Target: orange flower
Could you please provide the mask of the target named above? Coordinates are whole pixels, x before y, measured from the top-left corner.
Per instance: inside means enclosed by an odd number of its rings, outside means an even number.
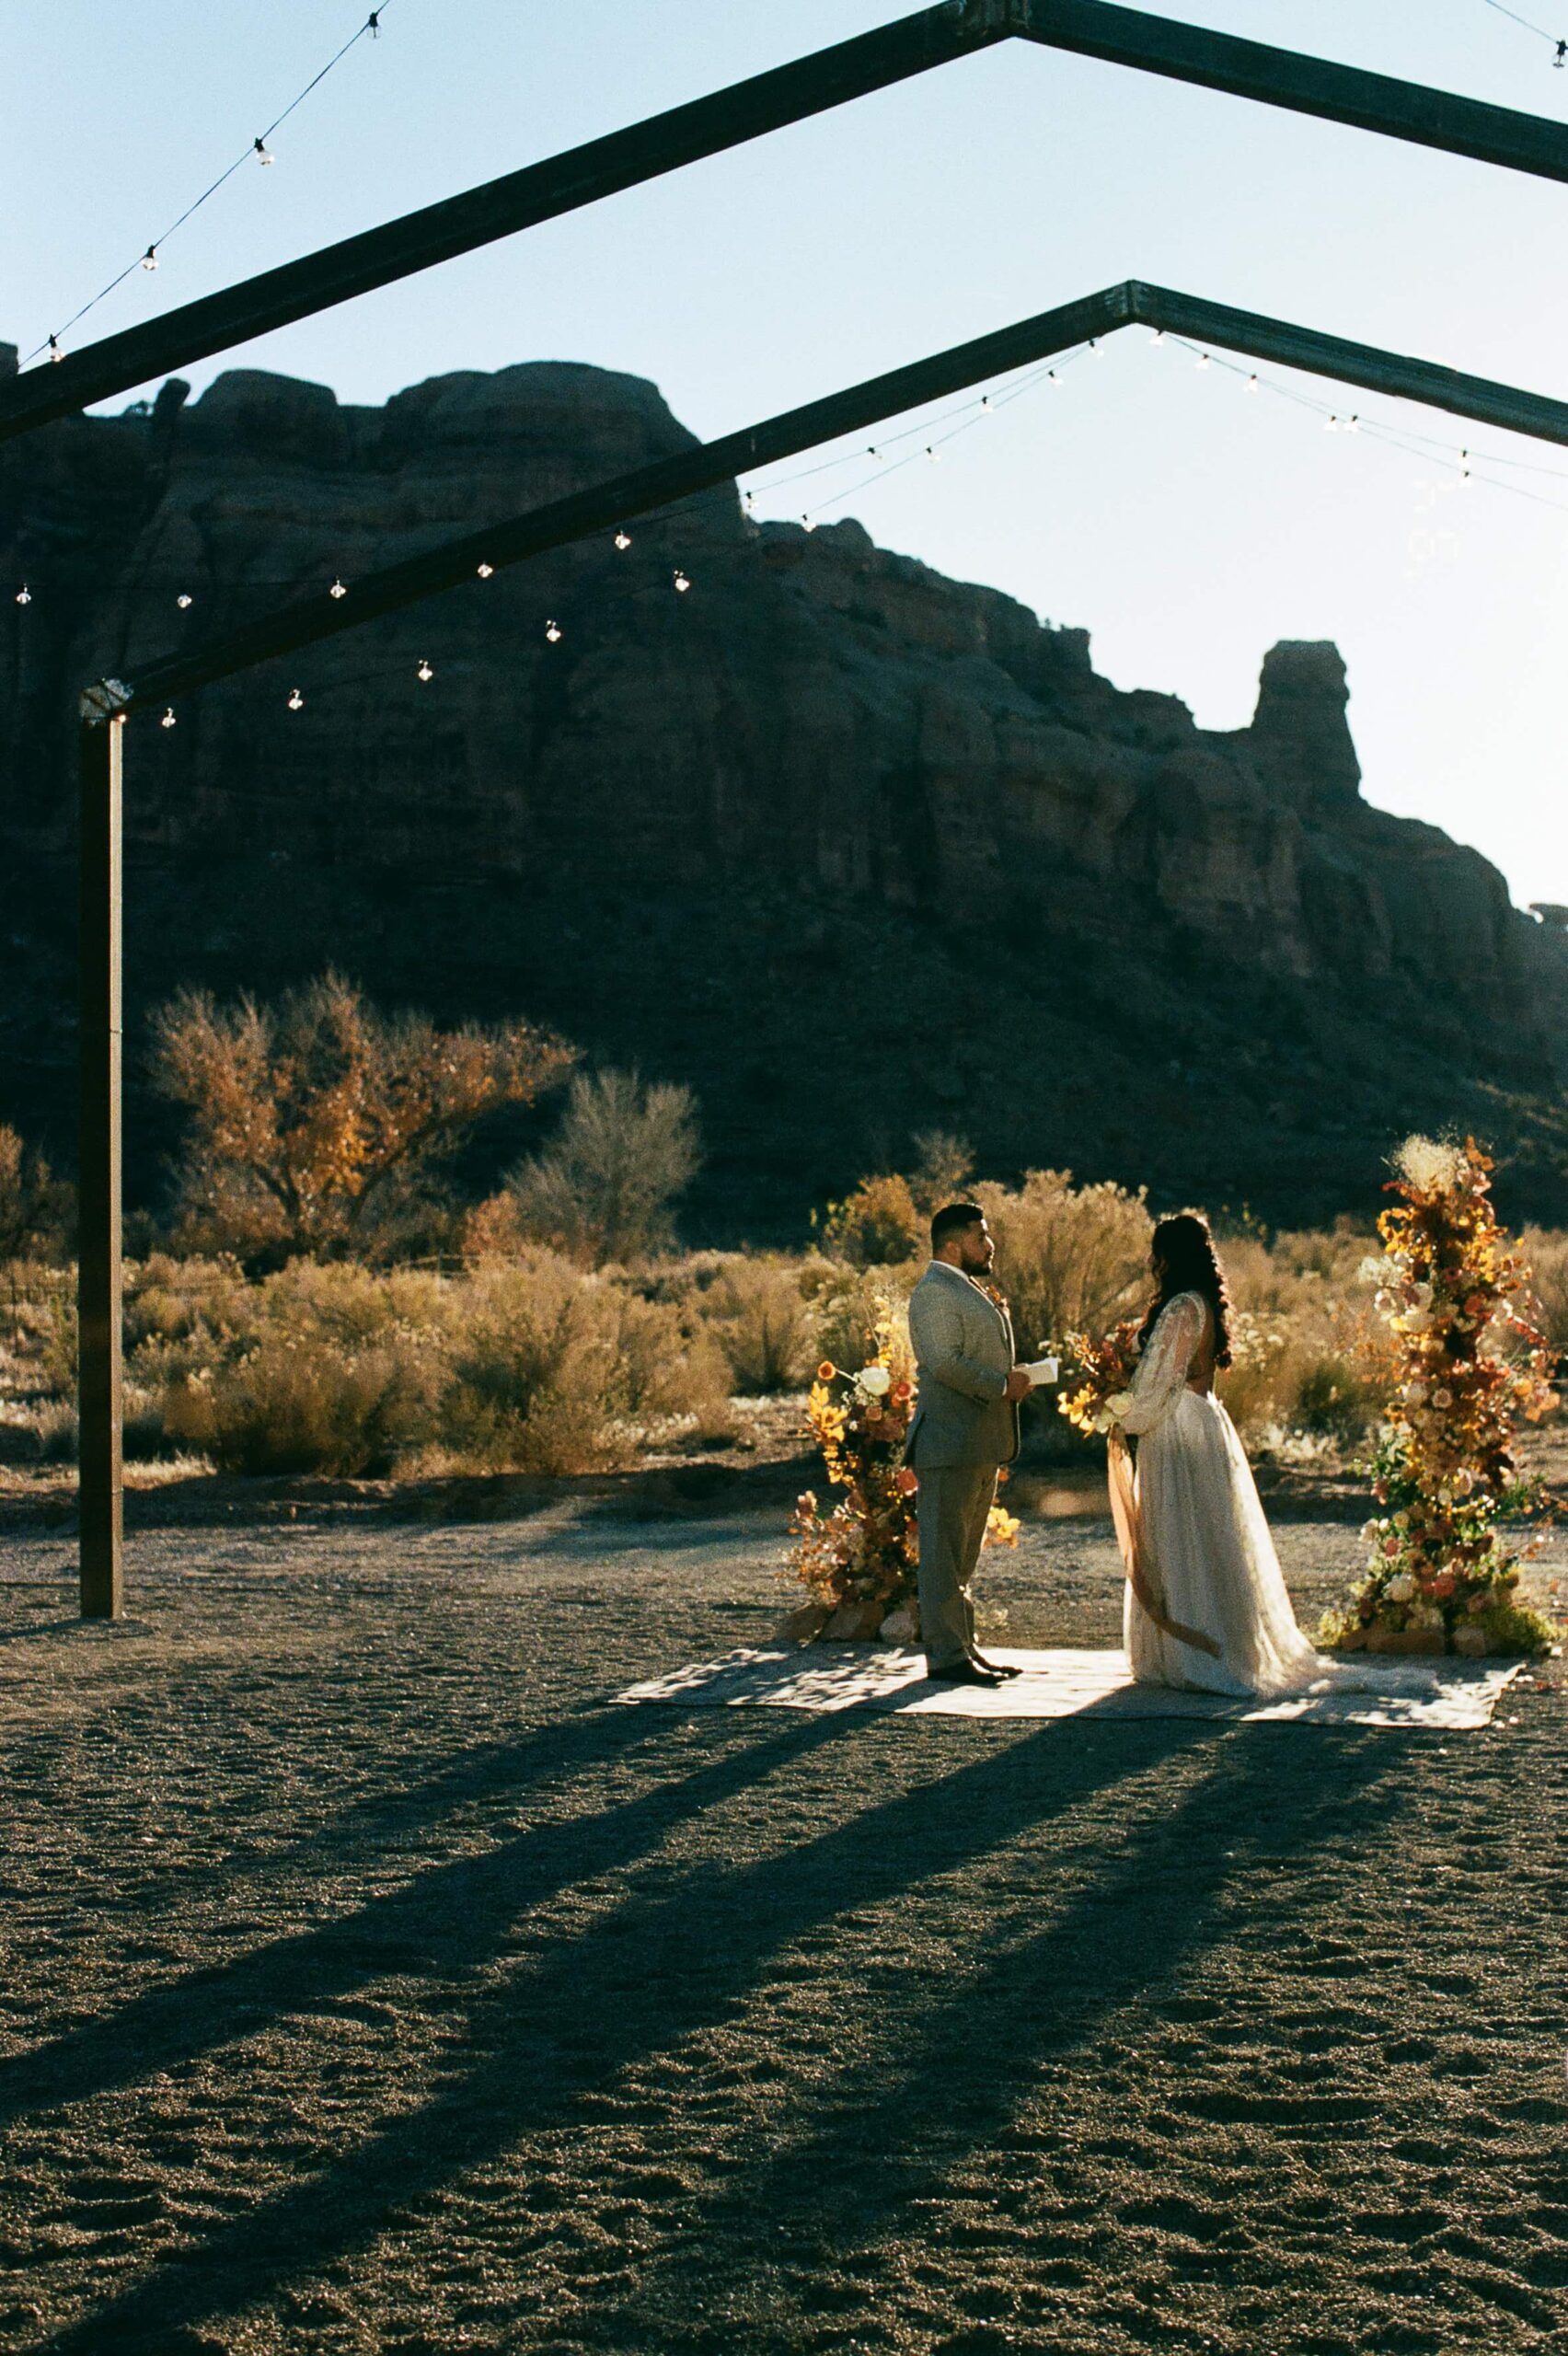
[[[835,1376],[836,1369],[831,1362],[824,1361],[819,1367],[817,1373],[817,1380],[825,1382]]]
[[[912,1468],[901,1467],[895,1476],[895,1484],[899,1491],[906,1495],[914,1494],[918,1488],[917,1475]]]

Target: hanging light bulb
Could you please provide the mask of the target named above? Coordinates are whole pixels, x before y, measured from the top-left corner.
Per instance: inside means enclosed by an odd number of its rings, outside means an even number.
[[[367,27],[373,40],[378,40],[380,31],[379,17],[379,9],[372,10],[367,19]]]
[[[477,577],[487,580],[493,576],[494,567],[487,561],[481,561],[477,567]]]
[[[546,622],[545,634],[548,641],[555,643],[559,641],[563,634],[558,622],[552,618]]]
[[[415,675],[421,683],[428,683],[433,676],[433,669],[428,659],[421,659]]]
[[[883,453],[875,445],[867,445],[867,456],[880,463]]]
[[[1351,433],[1357,433],[1360,430],[1360,421],[1357,413],[1354,413],[1344,422],[1343,430]]]
[[[1061,387],[1062,380],[1053,367],[1046,371],[1047,379],[1054,387]]]
[[[144,271],[153,271],[158,268],[158,261],[156,246],[150,245],[142,260],[142,266]]]
[[[623,527],[617,529],[614,537],[614,546],[617,551],[623,551],[632,545],[631,537]],[[748,507],[752,504],[754,494],[748,491],[744,495],[744,502]]]
[[[1165,330],[1158,328],[1150,336],[1149,341],[1150,346],[1162,344],[1165,340]]]
[[[677,568],[673,576],[673,584],[677,594],[688,591],[691,584],[689,578],[683,570]]]
[[[1465,448],[1459,452],[1458,466],[1458,473],[1461,485],[1468,488],[1472,480],[1469,449]]]
[[[1088,343],[1088,350],[1090,354],[1098,359],[1103,358],[1103,350],[1097,338],[1090,337]]]
[[[983,412],[990,412],[993,409],[993,404],[990,396],[986,394],[982,396],[979,407]]]
[[[64,359],[65,354],[56,335],[51,333],[48,338],[49,357],[52,363],[59,363]]]
[[[1560,39],[1557,42],[1552,64],[1555,68],[1561,70],[1568,64],[1568,39]]]
[[[1254,373],[1249,377],[1245,389],[1250,394],[1257,394],[1261,391],[1260,380]]]
[[[939,452],[932,445],[927,445],[924,452],[925,456],[932,463],[940,463]]]
[[[340,577],[335,577],[328,593],[332,599],[340,600],[348,594],[347,588]]]
[[[286,708],[291,711],[296,712],[303,709],[305,700],[299,688],[294,687],[286,700]]]
[[[176,718],[172,706],[167,706],[161,717],[160,725],[166,729],[171,729],[177,724]]]
[[[176,600],[177,607],[181,610],[189,609],[193,601],[190,594],[182,592],[178,595]]]
[[[25,582],[16,594],[15,601],[18,606],[25,606],[32,603],[32,595]]]
[[[1325,422],[1323,430],[1327,433],[1337,433],[1340,429],[1340,423],[1337,414],[1331,413]]]
[[[1196,368],[1200,370],[1207,370],[1211,364],[1211,357],[1205,351],[1199,354],[1195,364]]]
[[[271,166],[275,160],[272,155],[267,147],[263,137],[258,136],[253,143],[254,151],[261,166]]]

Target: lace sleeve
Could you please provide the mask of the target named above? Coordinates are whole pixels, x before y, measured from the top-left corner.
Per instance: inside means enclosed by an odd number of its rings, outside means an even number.
[[[1189,1365],[1204,1334],[1205,1306],[1199,1295],[1182,1292],[1169,1302],[1159,1317],[1136,1369],[1131,1387],[1111,1403],[1124,1429],[1133,1434],[1147,1433],[1162,1422],[1177,1403],[1185,1385]]]

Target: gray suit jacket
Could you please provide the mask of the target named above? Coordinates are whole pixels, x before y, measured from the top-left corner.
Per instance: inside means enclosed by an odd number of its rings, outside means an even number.
[[[1003,1396],[1016,1353],[1010,1320],[976,1284],[951,1265],[934,1259],[912,1293],[908,1320],[919,1379],[917,1409],[906,1446],[906,1459],[917,1469],[1010,1462],[1019,1448],[1019,1411]]]

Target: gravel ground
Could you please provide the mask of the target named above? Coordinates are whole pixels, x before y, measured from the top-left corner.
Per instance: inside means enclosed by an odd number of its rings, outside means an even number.
[[[0,1742],[6,1821],[0,2009],[0,2347],[60,2351],[624,2351],[946,2350],[1501,2351],[1568,2344],[1562,1695],[1530,1679],[1484,1735],[1146,1722],[1113,1726],[612,1707],[618,1685],[767,1633],[780,1611],[776,1511],[635,1518],[601,1497],[480,1522],[404,1523],[326,1507],[227,1527],[143,1525],[131,1546],[134,1620],[114,1630],[74,1623],[67,1541],[30,1527],[6,1539],[0,1581]],[[1104,1523],[1037,1521],[987,1579],[1018,1644],[1113,1641],[1116,1587]],[[1355,1546],[1343,1521],[1292,1520],[1279,1533],[1304,1618],[1338,1585]]]

